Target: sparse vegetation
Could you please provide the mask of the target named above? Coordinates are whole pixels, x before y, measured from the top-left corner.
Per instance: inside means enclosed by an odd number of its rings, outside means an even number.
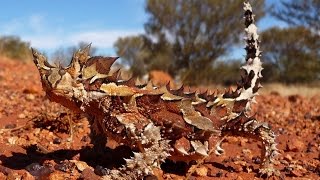
[[[285,28],[271,28],[262,33],[262,40],[263,42],[262,47],[265,60],[267,64],[264,72],[266,80],[270,82],[293,83],[314,83],[320,81],[320,10],[319,12],[320,5],[320,1],[316,0],[280,0],[279,5],[271,11],[271,15],[284,22],[289,26]]]
[[[267,65],[263,73],[265,74],[265,80],[269,81],[273,81],[285,83],[309,83],[320,80],[320,36],[303,27],[292,27],[283,29],[277,28],[273,28],[266,31],[261,34],[263,43],[262,45],[263,55],[265,61]]]
[[[319,84],[308,85],[300,84],[296,84],[286,85],[279,83],[271,83],[264,85],[262,89],[261,90],[261,94],[268,95],[268,94],[277,93],[282,96],[299,95],[303,96],[304,97],[311,97],[318,96],[320,93],[320,88]]]
[[[25,61],[27,60],[31,60],[30,44],[27,42],[22,41],[19,37],[15,36],[2,36],[4,37],[0,37],[0,55],[3,56],[13,59],[17,60],[21,60]]]

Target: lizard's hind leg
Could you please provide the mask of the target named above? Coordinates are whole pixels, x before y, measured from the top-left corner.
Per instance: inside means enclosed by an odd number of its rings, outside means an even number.
[[[225,131],[226,135],[236,136],[240,136],[255,139],[262,142],[263,148],[261,152],[261,161],[262,159],[261,166],[258,172],[262,175],[269,177],[273,175],[280,176],[280,172],[274,168],[274,164],[276,160],[277,155],[279,154],[276,146],[277,144],[275,141],[276,135],[272,130],[267,123],[262,123],[258,121],[254,118],[249,118],[242,114],[233,120],[229,121],[228,125],[225,127]]]

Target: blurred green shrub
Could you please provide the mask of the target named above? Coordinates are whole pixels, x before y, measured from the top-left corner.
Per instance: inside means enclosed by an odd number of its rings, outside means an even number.
[[[32,57],[32,55],[30,51],[30,43],[22,41],[19,37],[15,36],[2,36],[4,37],[0,37],[0,55],[3,56],[16,60],[20,60],[25,61],[30,60]]]
[[[240,70],[241,62],[243,61],[237,60],[232,60],[228,61],[218,61],[214,62],[212,65],[207,66],[200,71],[191,68],[181,72],[180,75],[180,79],[185,83],[191,85],[196,85],[200,84],[204,85],[215,84],[220,84],[226,86],[235,85],[237,81],[241,80],[240,79],[239,74],[241,73]],[[194,74],[198,74],[195,77]]]
[[[264,65],[265,68],[263,72],[264,79],[268,81],[275,81],[285,83],[309,83],[320,80],[320,35],[319,35],[304,27],[300,26],[301,27],[291,27],[282,29],[278,28],[272,28],[265,31],[261,33],[262,41],[261,46],[262,46]]]

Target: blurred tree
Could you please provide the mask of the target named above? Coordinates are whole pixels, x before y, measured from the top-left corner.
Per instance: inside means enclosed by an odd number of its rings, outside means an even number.
[[[233,60],[223,61],[218,61],[214,62],[214,65],[212,69],[208,75],[206,76],[210,76],[212,80],[207,83],[211,83],[213,82],[216,84],[221,84],[225,86],[229,86],[237,84],[235,83],[240,80],[239,75],[241,72],[239,67],[243,64],[243,60],[231,59]]]
[[[293,27],[284,29],[276,28],[272,28],[267,30],[261,34],[263,43],[261,44],[264,58],[266,62],[265,70],[263,71],[264,79],[271,81],[277,80],[278,81],[288,83],[295,83],[302,82],[306,83],[311,82],[316,80],[320,80],[320,36],[307,29],[303,27]]]
[[[147,66],[144,70],[161,69],[173,76],[180,75],[182,80],[188,84],[202,83],[207,82],[210,77],[206,75],[211,68],[214,61],[228,52],[232,46],[239,42],[240,37],[239,34],[243,32],[242,11],[242,1],[236,0],[226,0],[222,1],[218,0],[172,0],[168,1],[152,0],[148,0],[146,4],[146,10],[150,17],[145,24],[146,35],[138,37],[123,38],[116,43],[117,52],[123,52],[117,55],[128,54],[123,59],[133,64],[141,62]],[[256,16],[261,18],[263,14],[264,1],[254,1],[253,4]],[[143,59],[140,54],[134,56],[139,50],[143,50]],[[135,38],[139,39],[137,43],[130,42]],[[124,51],[135,49],[129,53],[124,53]]]
[[[320,1],[318,0],[282,0],[280,1],[281,5],[277,8],[276,8],[272,11],[272,15],[285,22],[292,26],[303,26],[316,32],[320,35]]]
[[[13,59],[22,60],[26,61],[31,59],[30,46],[31,45],[27,42],[22,41],[19,37],[13,36],[3,36],[5,37],[0,37],[0,55],[2,55]]]
[[[266,30],[262,35],[262,48],[264,52],[264,56],[267,61],[267,63],[263,72],[265,74],[264,79],[270,81],[278,81],[288,83],[297,83],[301,82],[308,83],[314,81],[320,80],[320,10],[320,0],[280,0],[280,6],[274,7],[270,14],[290,25],[285,29],[273,28]]]
[[[126,65],[130,67],[132,72],[134,76],[141,76],[145,74],[147,70],[146,64],[145,62],[150,56],[150,50],[148,46],[146,45],[146,41],[143,36],[132,36],[130,37],[119,38],[115,44],[116,52],[121,58],[121,59],[125,60]]]
[[[120,38],[116,41],[115,46],[117,54],[120,56],[130,68],[134,76],[140,76],[140,77],[144,75],[148,72],[155,69],[165,71],[163,72],[168,72],[171,64],[172,64],[172,60],[171,60],[173,56],[170,44],[164,42],[155,44],[149,39],[144,35],[138,35],[140,36],[135,36]]]
[[[69,64],[74,53],[80,49],[82,49],[86,47],[90,43],[83,42],[79,42],[78,45],[74,46],[67,47],[65,48],[61,47],[55,50],[51,56],[50,60],[51,59],[53,63],[60,64],[65,65],[63,66],[69,65]],[[97,48],[91,46],[90,51],[90,55],[93,56],[94,56],[97,50]]]

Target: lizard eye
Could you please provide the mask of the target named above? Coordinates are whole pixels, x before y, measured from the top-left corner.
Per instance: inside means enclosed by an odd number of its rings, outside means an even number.
[[[60,69],[59,72],[60,76],[62,76],[67,72],[63,69]]]

